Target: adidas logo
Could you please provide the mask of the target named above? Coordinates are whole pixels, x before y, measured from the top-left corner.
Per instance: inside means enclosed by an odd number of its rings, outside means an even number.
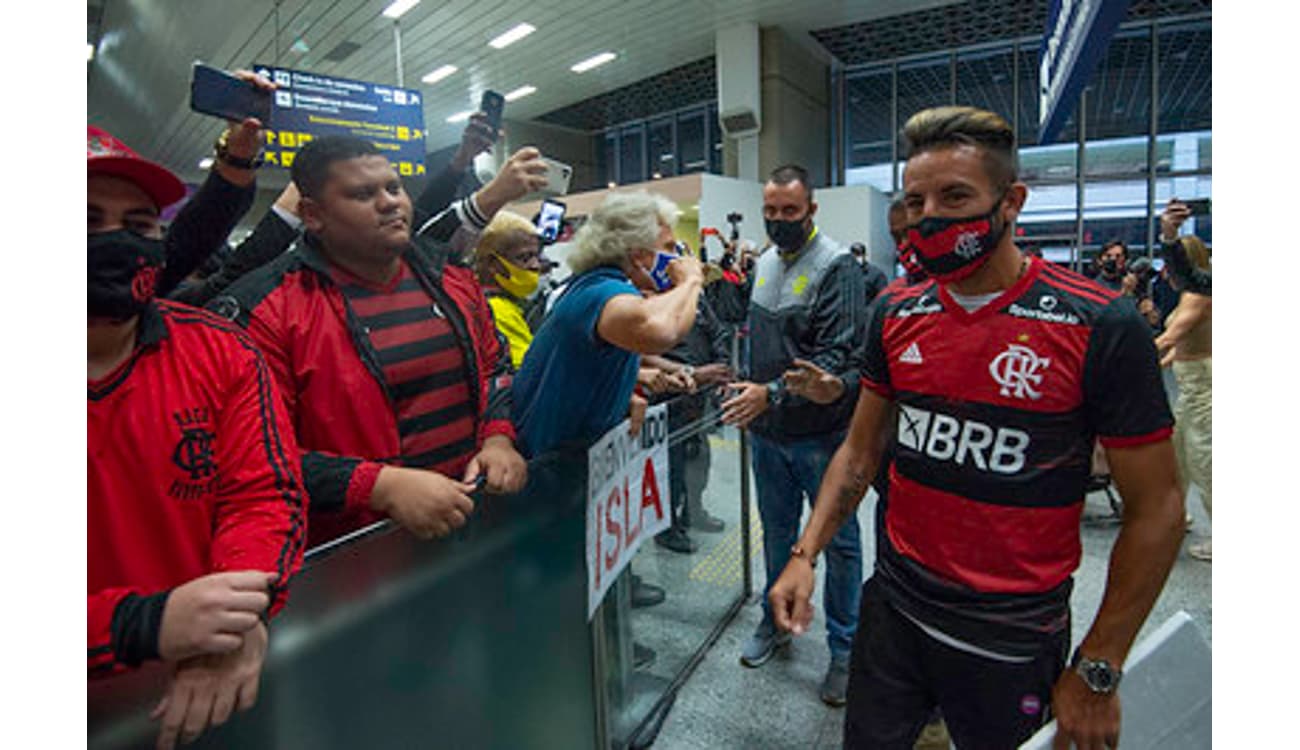
[[[920,350],[916,342],[912,342],[902,354],[899,358],[899,362],[914,364],[923,364],[923,359]]]

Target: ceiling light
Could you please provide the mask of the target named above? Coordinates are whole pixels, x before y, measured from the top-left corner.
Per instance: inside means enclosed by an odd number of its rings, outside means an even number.
[[[214,161],[212,157],[203,157],[198,164],[199,168],[204,170],[209,169],[213,165]]]
[[[452,123],[458,123],[466,121],[474,114],[476,110],[467,110],[453,115],[447,118],[445,122]]]
[[[530,85],[526,85],[505,94],[504,99],[508,102],[512,102],[536,92],[536,87]]]
[[[616,59],[616,54],[611,52],[604,52],[575,64],[571,68],[572,72],[582,73],[602,65]]]
[[[452,65],[443,65],[424,76],[421,80],[427,84],[434,84],[456,72],[458,68]]]
[[[497,49],[502,49],[536,31],[535,27],[527,23],[521,23],[513,28],[490,41],[489,45]]]
[[[87,60],[88,62],[92,60],[94,56],[95,48],[93,44],[87,42]]]
[[[416,5],[418,4],[419,0],[396,0],[382,11],[382,15],[386,17],[396,19],[400,17]]]

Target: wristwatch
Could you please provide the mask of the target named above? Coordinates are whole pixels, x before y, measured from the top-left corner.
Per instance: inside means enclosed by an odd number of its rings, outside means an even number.
[[[780,403],[784,394],[784,388],[780,380],[775,380],[767,383],[767,394],[769,406],[774,406]]]
[[[684,375],[688,377],[694,377],[695,368],[689,364],[685,364],[680,368],[680,372]]]
[[[1077,647],[1071,661],[1071,667],[1094,693],[1107,695],[1112,694],[1116,691],[1122,677],[1122,670],[1112,666],[1109,662],[1103,659],[1094,660],[1083,656]]]
[[[815,557],[811,555],[799,544],[796,544],[791,547],[790,554],[791,558],[795,558],[797,557],[806,559],[809,563],[811,568],[815,569],[817,562]]]
[[[250,159],[235,157],[228,152],[228,144],[229,130],[224,130],[218,137],[214,144],[215,157],[222,162],[232,167],[240,169],[257,169],[265,163],[265,156],[260,152]]]

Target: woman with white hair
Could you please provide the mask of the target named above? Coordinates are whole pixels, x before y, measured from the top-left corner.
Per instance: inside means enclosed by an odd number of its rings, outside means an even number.
[[[684,255],[669,263],[666,271],[673,287],[660,293],[650,275],[658,251],[675,252],[672,230],[680,213],[676,205],[662,196],[643,192],[611,194],[573,238],[576,246],[567,261],[574,275],[533,339],[513,384],[513,421],[527,452],[533,456],[572,441],[592,442],[626,416],[636,382],[641,354],[662,354],[683,339],[692,328],[703,283],[703,270],[698,260]]]

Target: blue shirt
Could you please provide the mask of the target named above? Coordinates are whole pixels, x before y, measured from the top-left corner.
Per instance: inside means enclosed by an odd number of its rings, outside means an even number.
[[[639,367],[639,354],[618,348],[600,338],[596,326],[604,306],[614,295],[641,294],[620,270],[601,266],[574,277],[537,332],[513,383],[513,422],[527,454],[534,457],[568,441],[592,442],[626,417]]]

